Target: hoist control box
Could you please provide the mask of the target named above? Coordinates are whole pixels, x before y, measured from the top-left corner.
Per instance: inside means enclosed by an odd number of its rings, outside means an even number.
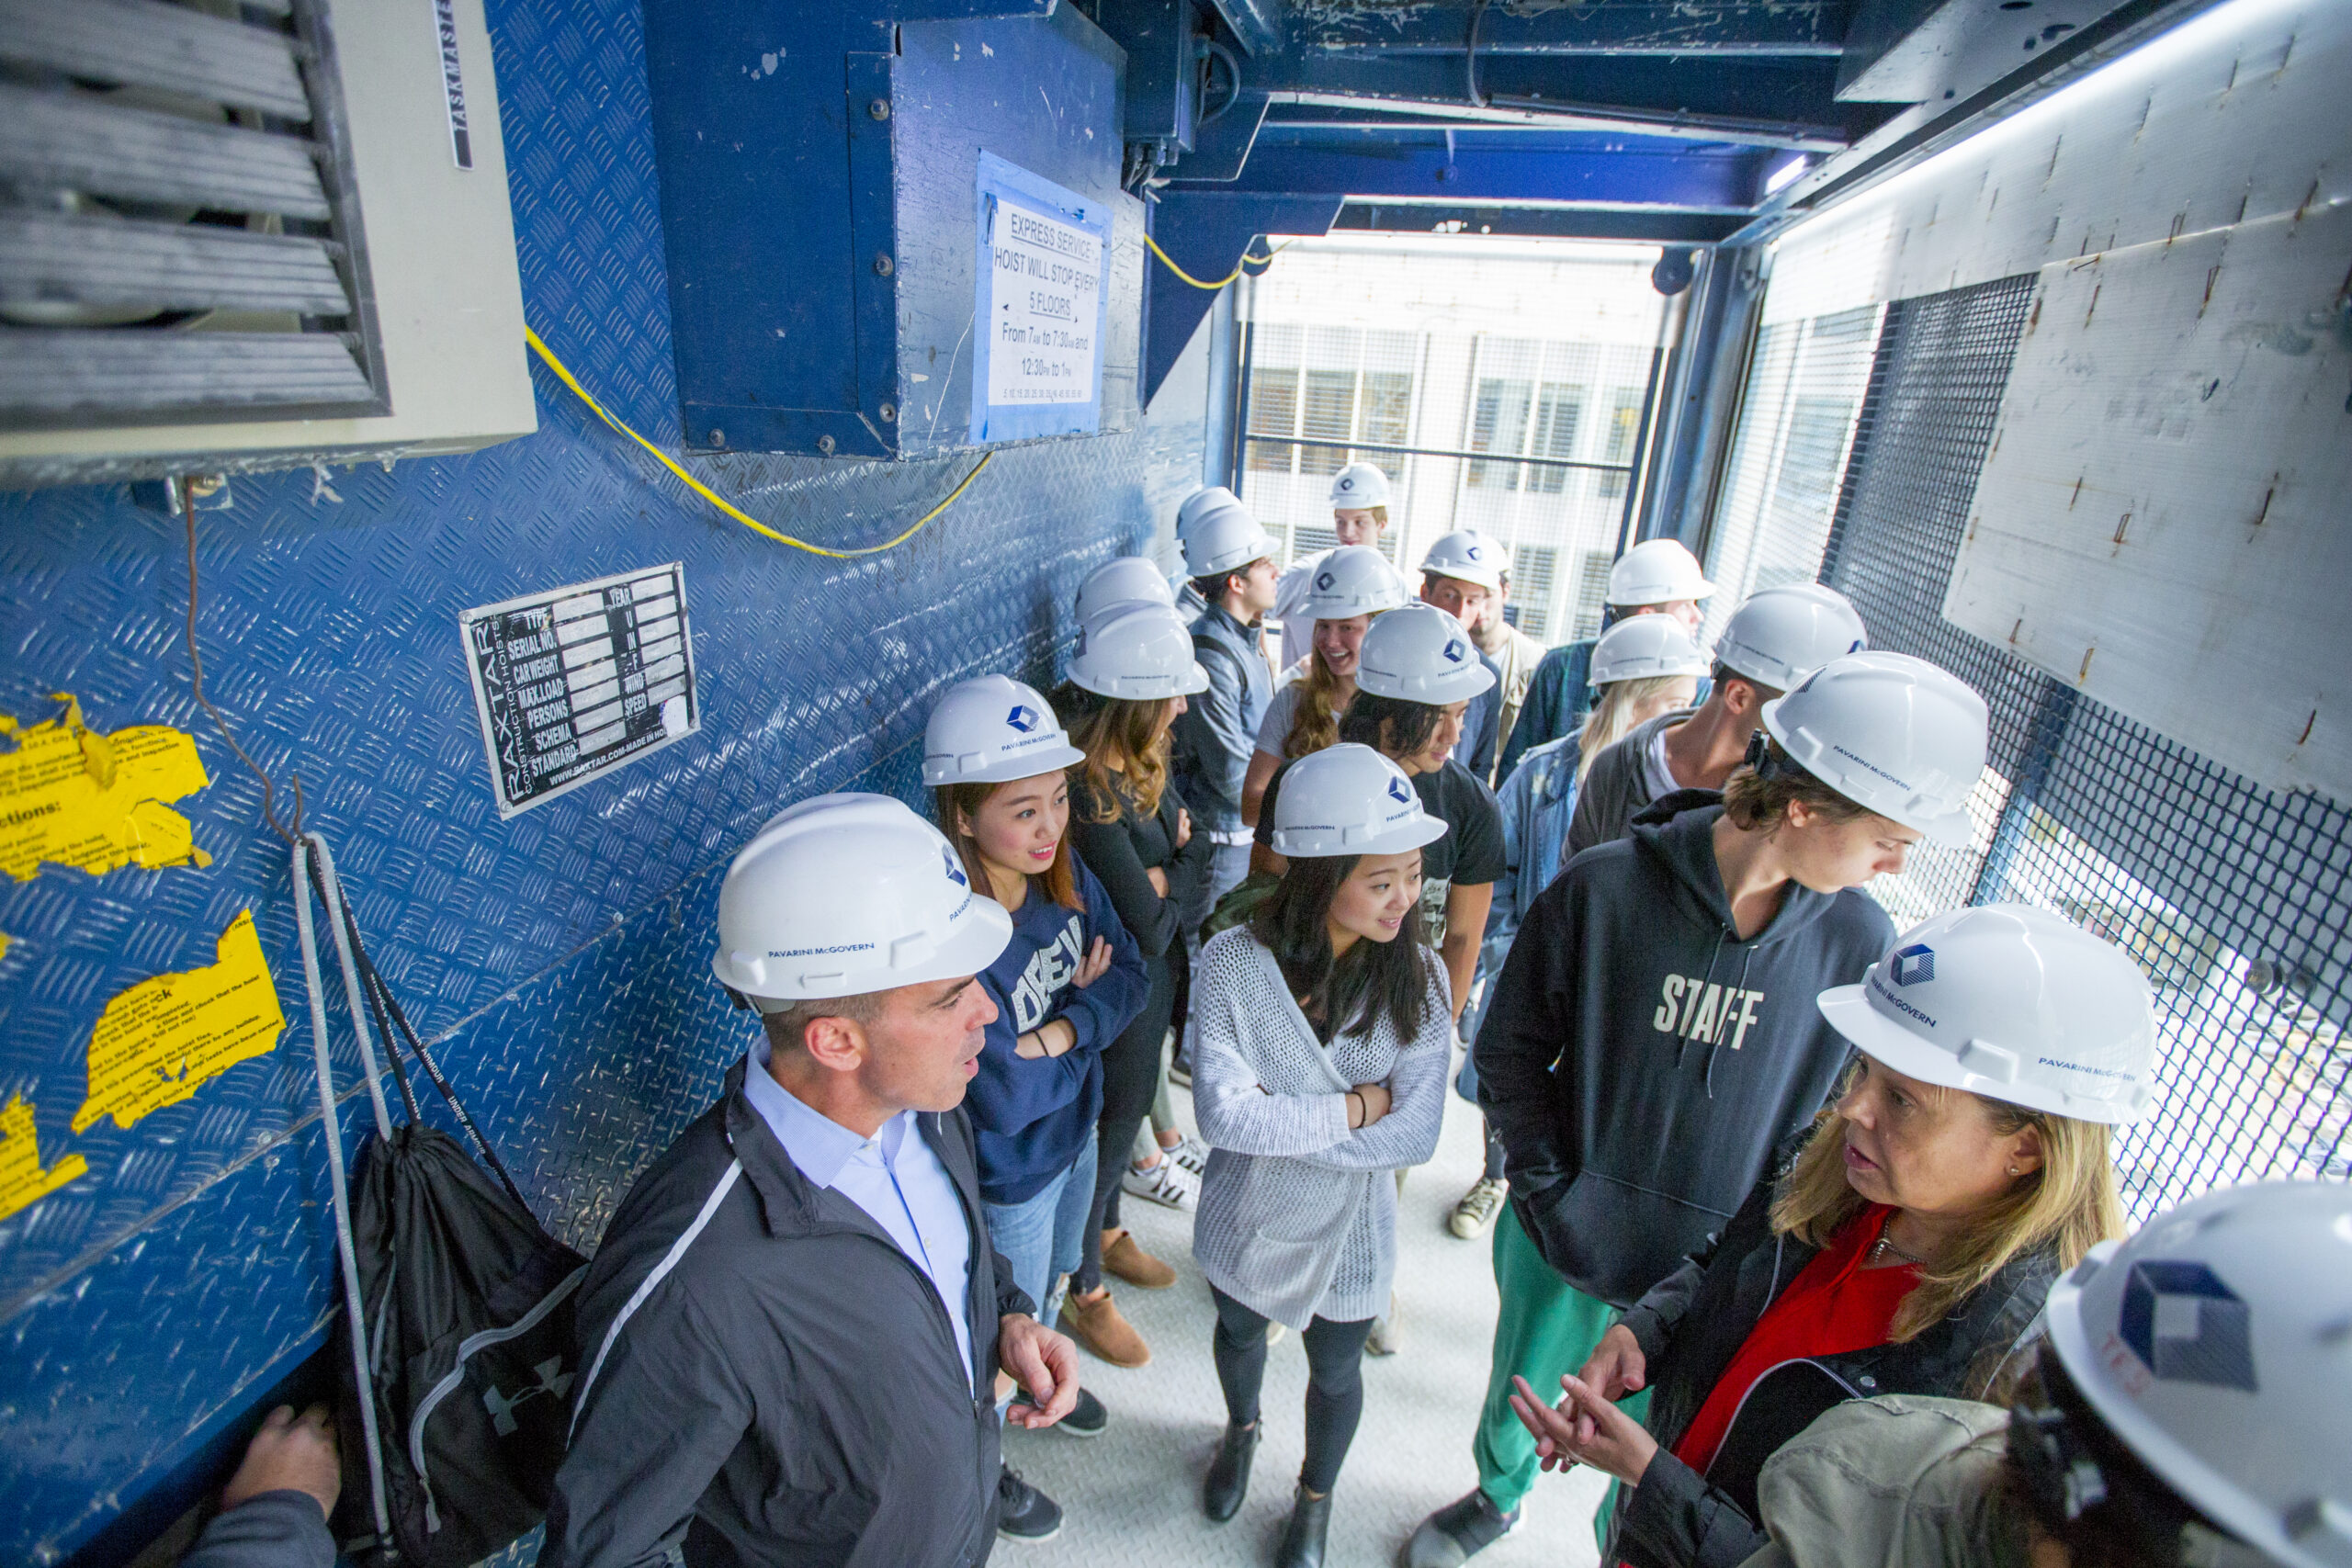
[[[1138,421],[1143,206],[1122,189],[1124,52],[1073,6],[1035,0],[647,0],[648,57],[683,423],[686,446],[701,450],[912,459],[1010,441],[1125,430]]]

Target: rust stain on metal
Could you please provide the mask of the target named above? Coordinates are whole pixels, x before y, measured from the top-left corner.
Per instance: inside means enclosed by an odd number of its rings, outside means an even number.
[[[2205,288],[2198,314],[2200,319],[2210,306],[2222,268],[2222,264],[2217,263],[2209,268]]]
[[[2103,289],[2103,284],[2095,284],[2093,296],[2086,310],[2084,323],[2086,328],[2094,316],[2100,294]]]
[[[2133,513],[2128,511],[2121,514],[2114,533],[2112,542],[2119,547],[2125,542],[2129,526],[2132,519]]]
[[[2077,682],[2079,683],[2086,680],[2096,649],[2095,645],[2086,649],[2078,671]]]
[[[2007,640],[2012,647],[2017,644],[2022,626],[2022,618],[2020,615],[2013,625],[2012,630],[2008,637]]]
[[[2316,722],[2317,711],[2315,707],[2310,715],[2297,741],[2299,747],[2307,742]]]
[[[2265,522],[2268,509],[2275,496],[2276,485],[2275,480],[2273,485],[2267,488],[2256,515],[2253,521],[2253,525],[2258,527]]]
[[[2312,206],[2319,197],[2321,189],[2321,181],[2315,177],[2302,200],[2296,209],[2293,221],[2300,223],[2307,215]]]
[[[2068,510],[2073,510],[2078,500],[2085,482],[2085,477],[2079,475],[2070,497]]]

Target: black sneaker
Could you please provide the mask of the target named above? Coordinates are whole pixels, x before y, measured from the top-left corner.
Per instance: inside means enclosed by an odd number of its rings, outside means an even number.
[[[1524,1508],[1503,1514],[1480,1488],[1476,1490],[1432,1514],[1420,1524],[1408,1543],[1405,1555],[1406,1568],[1456,1568],[1518,1526]]]
[[[1081,1386],[1074,1408],[1050,1429],[1079,1438],[1093,1438],[1101,1435],[1107,1427],[1107,1411],[1100,1400]],[[1035,1403],[1025,1389],[1019,1389],[1012,1399],[1014,1405],[1035,1409]]]
[[[997,1497],[997,1529],[1000,1536],[1020,1541],[1042,1541],[1054,1537],[1060,1529],[1064,1515],[1060,1507],[1041,1491],[1028,1483],[1008,1467],[1001,1469]]]

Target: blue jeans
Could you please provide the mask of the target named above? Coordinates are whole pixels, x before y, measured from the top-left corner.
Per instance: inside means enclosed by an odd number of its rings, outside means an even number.
[[[1096,1140],[1090,1134],[1074,1163],[1026,1201],[1010,1204],[983,1203],[984,1218],[990,1242],[1010,1266],[1013,1283],[1035,1303],[1039,1321],[1051,1325],[1048,1297],[1058,1277],[1076,1271],[1081,1262],[1084,1231],[1091,1210],[1097,1158]]]

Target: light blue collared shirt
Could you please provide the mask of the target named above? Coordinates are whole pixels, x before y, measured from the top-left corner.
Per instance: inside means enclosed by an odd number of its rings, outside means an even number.
[[[763,1040],[753,1045],[744,1076],[745,1095],[770,1127],[801,1174],[818,1186],[837,1191],[858,1206],[930,1280],[946,1311],[967,1371],[972,1362],[971,1326],[967,1311],[971,1241],[965,1209],[953,1179],[915,1123],[915,1111],[903,1111],[884,1123],[874,1139],[866,1139],[806,1106],[778,1083],[767,1066],[770,1047]]]

